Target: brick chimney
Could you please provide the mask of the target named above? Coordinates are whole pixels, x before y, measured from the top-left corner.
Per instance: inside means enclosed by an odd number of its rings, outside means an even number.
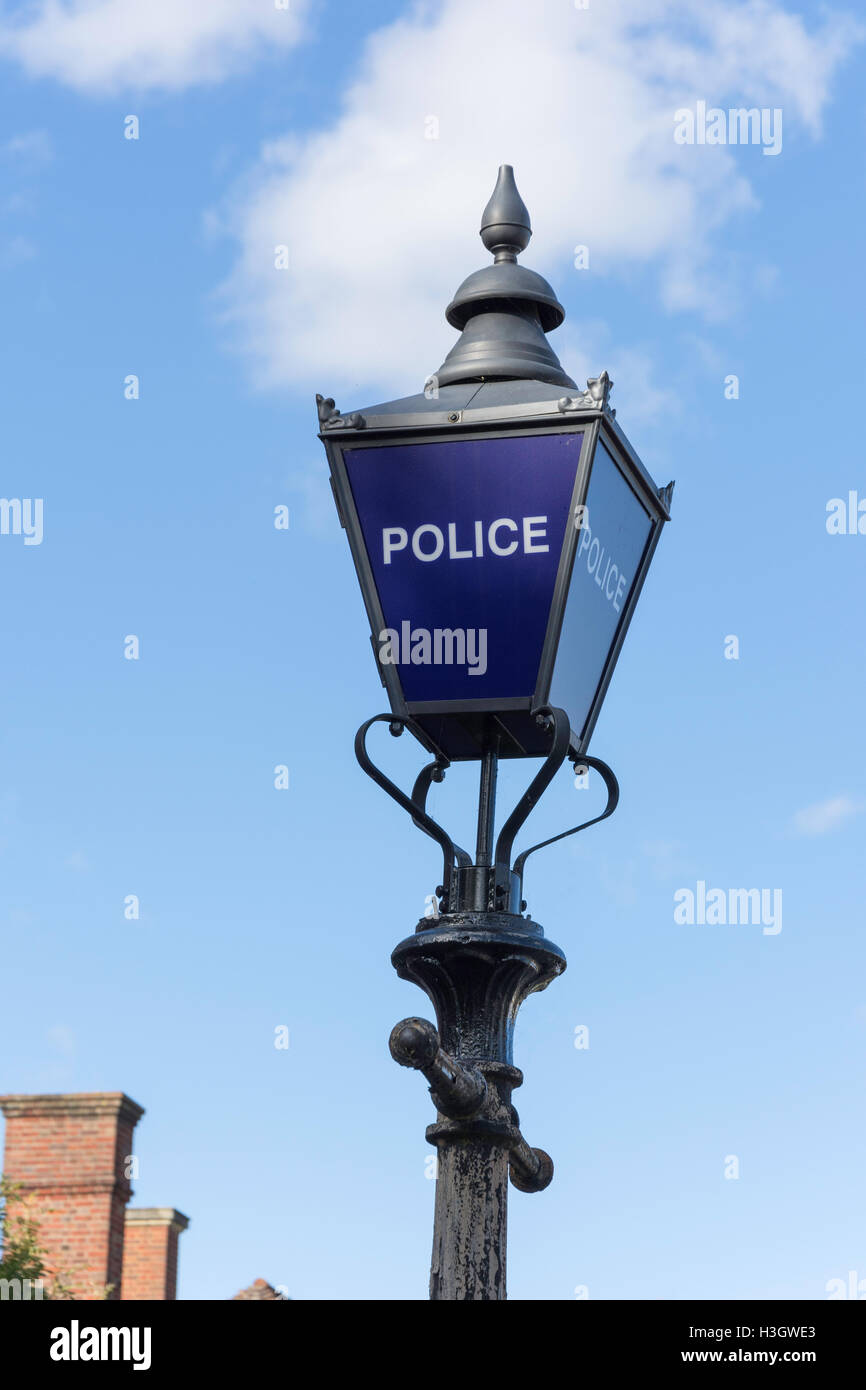
[[[19,1185],[31,1199],[51,1273],[62,1275],[78,1299],[101,1298],[104,1285],[110,1285],[109,1300],[120,1300],[123,1264],[125,1206],[132,1194],[128,1176],[134,1127],[145,1111],[124,1093],[90,1093],[57,1095],[1,1096],[0,1107],[6,1118],[4,1175]]]
[[[122,1300],[175,1301],[176,1297],[179,1234],[188,1227],[189,1219],[174,1208],[142,1208],[126,1210],[122,1292]]]

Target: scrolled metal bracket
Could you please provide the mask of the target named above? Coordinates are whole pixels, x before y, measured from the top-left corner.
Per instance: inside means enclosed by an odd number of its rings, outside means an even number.
[[[552,735],[551,748],[544,763],[500,831],[496,847],[496,863],[510,863],[514,840],[517,834],[564,762],[568,759],[576,766],[586,765],[600,772],[608,793],[607,805],[602,813],[572,828],[538,843],[524,851],[515,859],[511,872],[517,881],[522,899],[525,861],[538,850],[584,830],[610,816],[616,808],[619,798],[619,786],[615,775],[610,767],[600,759],[575,753],[570,746],[570,722],[564,710],[549,707],[539,710],[536,716],[539,722],[548,724]]]
[[[470,857],[426,811],[426,798],[432,781],[441,782],[451,762],[444,755],[438,754],[433,762],[424,768],[416,780],[410,797],[374,763],[367,750],[366,739],[368,731],[375,723],[386,722],[392,735],[400,736],[406,727],[423,744],[423,735],[411,719],[401,719],[389,714],[380,714],[367,720],[359,729],[355,738],[355,755],[363,771],[403,809],[409,814],[414,824],[439,844],[443,852],[443,895],[449,894],[455,866],[470,867],[472,862]]]
[[[544,763],[502,827],[496,843],[495,859],[497,863],[510,864],[514,839],[568,755],[571,730],[568,717],[564,710],[546,707],[539,710],[536,715],[536,722],[547,727],[552,736],[551,746]]]
[[[510,878],[515,886],[510,897],[525,908],[522,898],[524,869],[527,859],[539,850],[582,831],[610,816],[619,804],[619,786],[613,770],[600,759],[572,750],[570,722],[565,711],[551,706],[536,710],[536,722],[547,727],[551,741],[547,757],[503,825],[496,841],[493,863],[489,870],[494,894],[490,905],[502,906],[507,890],[504,885]],[[446,914],[465,904],[453,890],[464,877],[460,870],[479,872],[470,856],[425,809],[431,783],[441,783],[451,763],[444,754],[439,753],[419,772],[410,796],[399,787],[374,763],[367,750],[366,739],[369,729],[377,722],[386,722],[392,735],[399,736],[407,728],[423,746],[429,747],[421,730],[411,718],[380,714],[366,721],[357,732],[354,751],[361,767],[411,818],[414,825],[437,842],[443,851],[443,878],[437,892]],[[536,844],[521,853],[510,868],[515,838],[561,767],[568,758],[574,765],[591,767],[601,773],[609,797],[603,813]]]
[[[523,916],[523,874],[527,859],[538,850],[581,831],[613,814],[620,791],[612,770],[599,759],[575,752],[569,718],[563,709],[542,706],[534,714],[549,736],[548,754],[492,842],[496,757],[484,754],[479,801],[479,837],[476,863],[426,811],[430,785],[443,780],[450,763],[411,718],[382,713],[367,720],[356,734],[355,751],[360,766],[443,851],[443,884],[436,890],[444,909],[441,915],[423,919],[391,955],[398,974],[422,987],[435,1006],[438,1026],[417,1016],[404,1019],[391,1031],[389,1046],[394,1061],[425,1076],[438,1116],[425,1135],[440,1153],[441,1195],[437,1184],[437,1220],[443,1230],[464,1211],[455,1197],[458,1170],[473,1173],[482,1190],[489,1190],[493,1170],[523,1193],[543,1191],[553,1179],[553,1163],[549,1154],[526,1143],[510,1093],[523,1082],[522,1072],[513,1064],[512,1037],[518,1010],[528,994],[543,988],[566,968],[564,954],[529,917]],[[534,845],[519,854],[510,868],[515,839],[565,760],[598,770],[608,790],[607,806],[599,815]],[[398,786],[370,759],[366,735],[375,723],[386,723],[395,737],[407,729],[435,757],[417,775],[411,795]]]
[[[608,795],[606,806],[602,813],[570,829],[537,843],[524,851],[514,860],[513,872],[517,877],[522,888],[525,863],[530,856],[539,850],[588,828],[612,815],[618,804],[620,792],[618,781],[612,769],[600,759],[588,755],[569,754],[576,768],[585,765],[598,771],[603,779]]]

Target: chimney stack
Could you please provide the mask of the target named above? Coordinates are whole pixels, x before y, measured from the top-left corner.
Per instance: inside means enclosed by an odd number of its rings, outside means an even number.
[[[124,1217],[126,1204],[132,1194],[130,1183],[133,1129],[145,1111],[124,1093],[0,1096],[0,1109],[6,1117],[4,1174],[31,1199],[31,1210],[39,1224],[41,1244],[47,1253],[50,1273],[64,1278],[78,1299],[102,1298],[105,1286],[109,1286],[108,1299],[120,1300],[124,1255]]]
[[[174,1208],[142,1208],[126,1210],[122,1292],[122,1300],[175,1301],[176,1297],[179,1234],[188,1227],[189,1219]]]

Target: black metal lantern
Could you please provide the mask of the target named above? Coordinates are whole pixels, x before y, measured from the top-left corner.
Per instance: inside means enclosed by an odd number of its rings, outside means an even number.
[[[343,416],[319,397],[320,421],[340,517],[347,531],[368,615],[380,674],[395,716],[411,718],[432,749],[453,760],[480,758],[494,715],[500,735],[499,757],[544,755],[548,747],[535,715],[552,704],[569,712],[572,750],[585,752],[669,507],[671,488],[658,490],[617,423],[607,401],[612,384],[605,372],[578,393],[551,350],[544,333],[560,324],[565,314],[545,280],[515,262],[529,238],[529,219],[508,166],[504,166],[482,224],[482,238],[496,256],[493,265],[468,277],[446,313],[463,336],[421,394]]]
[[[513,1030],[520,1003],[565,970],[565,956],[525,911],[523,872],[529,854],[610,816],[620,795],[612,769],[586,750],[669,508],[674,484],[658,489],[615,420],[607,372],[577,390],[545,336],[562,322],[565,313],[545,279],[516,263],[532,232],[509,165],[502,168],[480,232],[495,262],[466,279],[446,312],[461,338],[418,395],[342,415],[330,399],[316,398],[339,516],[347,532],[371,628],[373,648],[392,711],[365,721],[355,740],[360,765],[443,850],[443,871],[431,914],[391,954],[397,972],[425,989],[436,1007],[437,1027],[419,1018],[404,1019],[391,1033],[392,1056],[427,1077],[438,1114],[426,1135],[439,1154],[431,1290],[434,1299],[504,1299],[507,1179],[524,1192],[543,1191],[554,1174],[551,1157],[525,1143],[510,1096],[523,1077],[512,1061]],[[608,794],[602,813],[513,857],[514,839],[565,759],[599,772]],[[455,760],[481,763],[475,857],[456,844],[425,808],[429,790]],[[408,729],[433,756],[408,794],[392,782],[367,753],[367,733],[381,721],[396,735]],[[499,758],[543,757],[544,762],[496,834],[495,793]]]

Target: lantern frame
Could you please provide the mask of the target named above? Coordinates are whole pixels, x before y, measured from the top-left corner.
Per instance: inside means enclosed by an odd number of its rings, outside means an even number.
[[[578,525],[566,523],[533,695],[417,701],[405,697],[398,664],[380,662],[377,637],[387,625],[344,456],[348,450],[533,436],[583,434],[568,516],[575,518],[586,501],[600,444],[604,444],[616,468],[648,515],[649,531],[633,581],[600,671],[593,698],[580,728],[571,727],[571,751],[577,755],[586,752],[664,525],[669,519],[673,485],[658,488],[606,403],[611,383],[605,372],[579,396],[526,400],[527,394],[542,396],[552,388],[537,382],[497,382],[441,388],[435,396],[413,396],[342,417],[331,401],[318,397],[322,441],[330,464],[332,489],[341,523],[346,530],[370,626],[375,662],[395,718],[412,720],[414,730],[431,752],[457,762],[481,758],[493,716],[500,732],[500,757],[543,756],[547,743],[536,728],[535,715],[548,705],[580,532]]]

